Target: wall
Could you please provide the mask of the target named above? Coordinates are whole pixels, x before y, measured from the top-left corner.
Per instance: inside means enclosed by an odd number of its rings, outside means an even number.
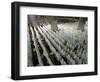
[[[13,2],[13,0],[1,0],[0,3],[0,39],[1,37],[0,42],[0,82],[12,82],[14,81],[10,79],[11,65],[11,2]],[[22,1],[35,2],[50,3],[66,4],[79,5],[83,5],[94,6],[98,6],[98,10],[100,10],[100,0],[19,0]],[[88,82],[86,81],[90,82],[92,81],[99,82],[100,75],[96,76],[90,76],[76,77],[72,77],[58,78],[48,79],[44,79],[34,80],[36,82],[42,82],[40,81],[48,82],[46,81],[50,82],[53,81],[62,82],[60,81],[65,82],[74,82],[72,81],[77,82]],[[33,80],[26,80],[26,82],[32,82]],[[99,56],[97,57],[100,58],[100,51],[98,50],[99,52],[98,53]],[[100,43],[98,43],[98,49],[100,48]],[[98,42],[100,42],[100,36],[98,39]],[[99,30],[100,32],[100,28],[98,28],[98,32]],[[100,16],[97,17],[100,18]],[[98,27],[100,26],[100,23],[99,25]],[[97,34],[100,35],[100,33]],[[100,60],[97,61],[100,62]],[[100,64],[99,67],[100,69]],[[98,21],[100,21],[99,19]],[[22,82],[21,80],[20,82]],[[100,11],[99,12],[100,14]],[[100,74],[100,71],[99,72]]]

